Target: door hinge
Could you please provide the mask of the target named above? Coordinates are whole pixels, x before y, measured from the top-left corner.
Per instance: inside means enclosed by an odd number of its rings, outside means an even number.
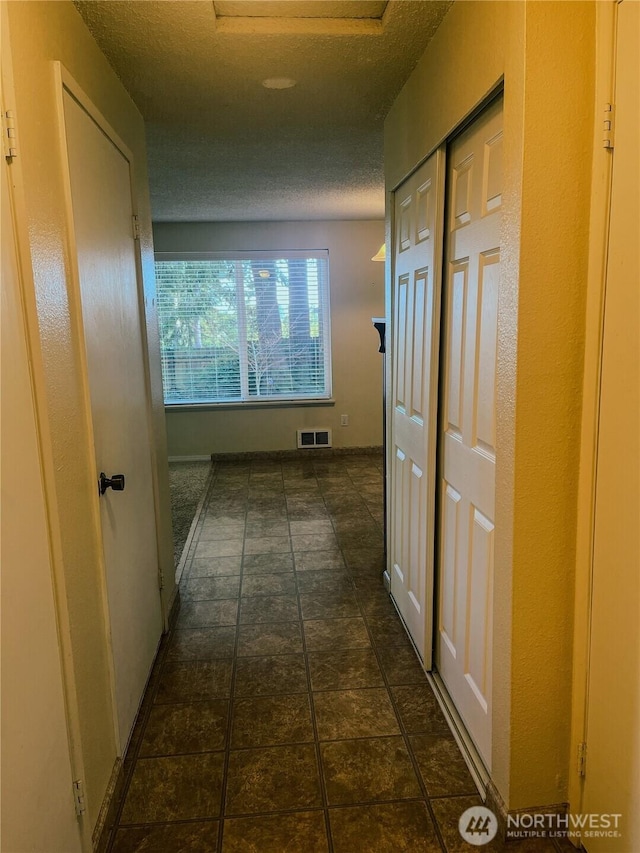
[[[161,569],[158,569],[157,575],[158,579],[158,586],[160,590],[164,590],[164,577],[163,573]]]
[[[615,104],[609,103],[605,104],[603,124],[603,148],[608,149],[613,149],[614,145]]]
[[[2,111],[2,128],[4,156],[8,159],[16,158],[18,153],[17,146],[17,135],[14,112],[11,110]]]
[[[586,742],[582,742],[578,744],[577,753],[577,771],[579,776],[585,776],[586,762]]]
[[[133,215],[132,218],[133,236],[134,240],[140,239],[140,224],[138,215]]]
[[[86,810],[85,802],[84,785],[83,780],[77,780],[73,782],[73,790],[76,814],[80,816],[84,814]]]

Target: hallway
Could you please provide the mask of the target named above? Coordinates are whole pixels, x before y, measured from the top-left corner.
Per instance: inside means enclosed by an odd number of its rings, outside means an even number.
[[[114,853],[193,851],[197,853],[295,853],[385,853],[470,850],[458,833],[458,817],[467,807],[481,803],[472,780],[381,581],[383,565],[382,510],[382,458],[378,455],[345,455],[329,458],[217,463],[179,588],[182,602],[176,624],[162,646],[129,751],[125,772],[126,796],[119,812],[111,848]],[[559,850],[550,839],[509,844],[510,851]],[[495,842],[483,849],[499,850]]]

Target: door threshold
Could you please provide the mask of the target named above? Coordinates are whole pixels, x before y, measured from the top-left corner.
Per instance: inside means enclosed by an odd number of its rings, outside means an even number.
[[[452,700],[439,674],[435,671],[426,671],[427,679],[445,716],[446,720],[467,765],[483,802],[486,801],[488,788],[490,781],[490,776],[479,753],[466,729],[465,725]]]

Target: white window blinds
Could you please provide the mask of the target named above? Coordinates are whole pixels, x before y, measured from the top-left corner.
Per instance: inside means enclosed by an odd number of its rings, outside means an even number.
[[[331,394],[328,266],[328,256],[326,252],[308,252],[176,255],[156,254],[156,274],[164,393],[166,405],[176,405],[265,400],[327,399]]]

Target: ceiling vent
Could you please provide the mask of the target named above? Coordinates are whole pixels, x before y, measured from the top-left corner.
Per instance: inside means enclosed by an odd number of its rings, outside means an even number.
[[[311,448],[332,447],[331,437],[331,429],[312,429],[310,430],[297,430],[297,448]]]

